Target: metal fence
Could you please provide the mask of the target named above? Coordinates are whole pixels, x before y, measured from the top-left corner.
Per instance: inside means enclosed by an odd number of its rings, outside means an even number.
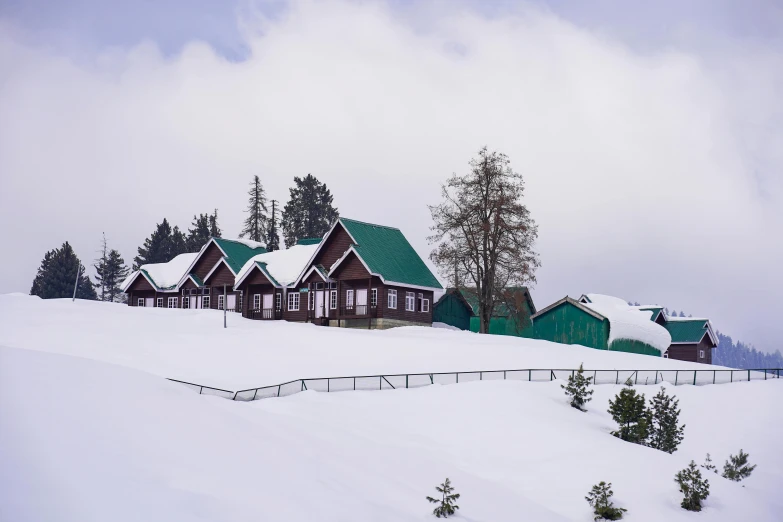
[[[399,374],[298,379],[279,384],[242,390],[234,392],[171,379],[170,380],[186,385],[202,394],[214,395],[238,401],[250,401],[273,397],[282,397],[308,390],[313,390],[322,392],[387,390],[403,388],[416,388],[436,384],[451,384],[487,380],[510,380],[534,382],[543,382],[569,378],[576,373],[576,369],[520,369],[508,370]],[[592,377],[595,384],[621,384],[629,380],[636,385],[651,385],[665,382],[675,385],[703,385],[774,379],[780,379],[783,374],[783,369],[728,370],[585,370],[586,375]]]

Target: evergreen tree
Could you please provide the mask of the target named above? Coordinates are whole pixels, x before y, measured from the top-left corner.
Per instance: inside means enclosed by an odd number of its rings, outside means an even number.
[[[218,238],[222,237],[222,233],[218,225],[217,218],[218,214],[218,210],[214,208],[214,213],[209,216],[209,230],[210,236]]]
[[[199,214],[198,216],[194,215],[191,227],[188,231],[186,242],[187,251],[196,252],[200,250],[202,246],[208,242],[211,236],[211,226],[212,216],[205,214]]]
[[[252,241],[261,242],[265,237],[267,226],[267,202],[264,189],[257,174],[251,183],[251,187],[248,193],[249,197],[247,210],[248,216],[244,223],[244,227],[239,237],[246,237]]]
[[[96,300],[97,296],[93,284],[85,273],[85,269],[69,243],[66,241],[61,248],[52,250],[46,253],[34,279],[30,293],[32,295],[36,295],[44,299],[55,298],[72,298],[77,275],[77,270],[80,275],[75,297],[82,299]]]
[[[628,509],[614,507],[611,497],[614,495],[611,489],[612,484],[601,481],[598,485],[594,485],[591,490],[585,498],[594,510],[594,520],[610,520],[615,521],[623,518],[623,514]]]
[[[737,456],[730,455],[729,460],[725,462],[724,469],[722,476],[733,481],[739,482],[750,476],[756,465],[748,465],[748,454],[741,449]]]
[[[681,505],[685,510],[700,512],[702,508],[702,501],[706,499],[709,495],[709,481],[703,478],[694,461],[691,461],[688,467],[678,472],[675,477],[675,482],[679,485],[680,489],[684,496]]]
[[[677,317],[678,315],[678,313],[674,310],[672,310],[671,317]]]
[[[686,317],[684,312],[682,311],[680,311],[679,316],[680,317]]]
[[[609,401],[610,407],[608,411],[619,425],[619,429],[610,433],[623,440],[638,444],[644,444],[648,437],[651,418],[650,412],[646,405],[644,394],[639,394],[632,388],[630,378],[615,399]]]
[[[717,468],[713,463],[713,462],[709,453],[708,452],[705,459],[705,463],[701,465],[701,467],[708,471],[712,471],[715,474],[719,473],[718,472]]]
[[[146,239],[143,245],[138,248],[138,254],[134,259],[133,269],[137,270],[142,264],[168,262],[176,256],[187,251],[187,244],[185,236],[176,226],[172,229],[168,221],[164,218],[162,223],[156,225],[156,229],[150,237]]]
[[[652,403],[652,422],[650,428],[650,439],[649,446],[671,454],[676,451],[683,438],[684,425],[678,426],[680,410],[678,408],[678,400],[667,395],[663,387],[654,397]]]
[[[266,249],[271,252],[272,251],[279,250],[279,220],[277,219],[278,209],[276,200],[271,200],[271,215],[268,222],[266,237]]]
[[[333,206],[333,197],[327,187],[309,173],[305,178],[294,177],[295,187],[290,189],[290,198],[282,213],[282,226],[284,239],[286,247],[291,247],[300,239],[304,238],[321,237],[327,232],[334,221],[339,217],[339,213]]]
[[[581,411],[586,411],[584,405],[591,400],[591,396],[594,390],[588,390],[593,377],[584,377],[583,364],[580,363],[579,370],[573,375],[568,377],[568,385],[561,385],[561,388],[564,389],[567,396],[571,397],[570,404],[573,408],[579,409]]]
[[[109,251],[105,268],[104,281],[106,296],[104,300],[112,302],[121,302],[125,296],[120,287],[120,286],[127,276],[129,272],[129,268],[125,264],[124,260],[117,250],[113,249]]]
[[[106,288],[104,278],[105,269],[108,259],[108,248],[105,233],[102,234],[101,248],[100,253],[101,257],[96,260],[93,266],[96,270],[96,277],[97,283],[95,283],[95,288],[100,288],[99,301],[106,301]]]
[[[451,515],[454,515],[459,506],[454,503],[456,500],[460,498],[460,494],[456,493],[451,493],[455,490],[451,485],[449,478],[446,478],[444,483],[435,489],[442,494],[442,498],[438,499],[427,496],[426,499],[431,503],[440,504],[434,509],[433,514],[438,518],[446,518]]]

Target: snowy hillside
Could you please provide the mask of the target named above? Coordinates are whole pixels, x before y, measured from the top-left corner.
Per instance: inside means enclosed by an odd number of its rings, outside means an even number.
[[[783,382],[777,381],[676,388],[686,428],[684,443],[674,455],[620,441],[608,433],[614,426],[606,411],[608,399],[620,389],[614,385],[598,386],[587,414],[568,407],[558,383],[484,382],[383,392],[307,393],[245,404],[195,394],[181,386],[140,371],[82,358],[0,347],[0,520],[18,522],[98,522],[177,521],[395,522],[435,520],[425,499],[447,475],[462,496],[457,521],[498,522],[526,520],[544,522],[593,520],[583,495],[599,480],[612,481],[616,503],[628,509],[627,521],[778,521],[783,510],[783,456],[779,442],[783,417],[769,414],[778,410]],[[743,447],[759,467],[743,486],[711,475],[711,494],[702,513],[682,511],[673,475],[693,458],[700,462],[709,451],[718,464]],[[649,397],[657,387],[643,388]]]
[[[127,366],[162,376],[230,390],[236,390],[274,384],[301,378],[399,373],[499,370],[521,368],[577,368],[581,362],[589,369],[712,369],[716,367],[635,354],[612,352],[513,337],[483,335],[437,328],[411,327],[382,331],[350,330],[274,321],[250,321],[232,313],[228,313],[228,328],[223,330],[223,315],[220,311],[143,308],[100,302],[61,300],[41,300],[31,296],[0,295],[0,346],[39,350],[79,356]]]

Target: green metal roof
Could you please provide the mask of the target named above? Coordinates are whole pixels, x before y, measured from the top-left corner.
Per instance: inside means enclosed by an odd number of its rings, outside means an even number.
[[[474,288],[461,288],[460,293],[471,308],[474,316],[478,314],[478,299]],[[514,293],[519,291],[524,292],[527,301],[531,309],[531,314],[535,314],[536,310],[527,287],[521,286],[523,287],[508,287],[504,291]],[[506,317],[510,315],[507,303],[501,302],[495,304],[495,309],[492,315],[498,317]]]
[[[663,310],[663,307],[640,307],[639,310],[644,311],[650,311],[652,312],[651,316],[651,320],[654,321],[659,313]]]
[[[267,252],[266,248],[262,247],[253,248],[242,242],[221,238],[217,238],[213,237],[213,239],[219,247],[223,250],[226,255],[224,258],[234,273],[237,274],[248,260],[253,256]]]
[[[256,265],[266,276],[275,286],[281,286],[278,282],[269,272],[267,268],[267,263],[259,261],[254,262]]]
[[[320,243],[322,240],[322,238],[301,238],[295,243],[298,245],[311,245]]]
[[[423,287],[442,288],[436,277],[432,273],[399,229],[361,222],[344,218],[339,218],[340,222],[354,239],[356,243],[354,248],[361,258],[365,262],[372,273],[380,274],[384,280]]]
[[[665,327],[669,332],[672,339],[672,343],[698,343],[709,330],[705,327],[707,322],[705,319],[697,319],[695,320],[683,320],[667,321]]]
[[[201,287],[204,286],[204,282],[198,275],[194,273],[190,273],[189,275],[194,281],[197,285]]]

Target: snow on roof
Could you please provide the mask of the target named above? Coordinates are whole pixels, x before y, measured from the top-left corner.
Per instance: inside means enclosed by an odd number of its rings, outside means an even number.
[[[198,253],[184,253],[177,256],[167,263],[144,264],[139,269],[145,271],[154,282],[157,287],[161,289],[167,289],[176,286],[198,255]]]
[[[241,238],[233,239],[222,238],[224,240],[243,244],[248,247],[253,249],[260,248],[265,248],[266,245],[260,242],[255,241]]]
[[[287,249],[259,254],[249,259],[243,266],[235,278],[235,284],[239,283],[253,267],[258,263],[264,263],[267,271],[281,286],[286,286],[294,283],[309,261],[319,245],[317,244],[309,245],[295,245]]]
[[[136,276],[139,272],[137,271],[130,271],[125,279],[120,285],[120,290],[125,291],[132,281]]]
[[[710,320],[706,318],[688,317],[674,316],[670,316],[666,316],[667,321],[702,321],[707,322]]]
[[[637,340],[658,349],[663,353],[667,350],[671,343],[671,336],[665,328],[650,320],[652,312],[640,310],[636,307],[628,305],[626,301],[615,297],[598,294],[586,294],[591,302],[582,304],[609,319],[610,329],[608,342],[610,346],[614,340],[623,339]]]

